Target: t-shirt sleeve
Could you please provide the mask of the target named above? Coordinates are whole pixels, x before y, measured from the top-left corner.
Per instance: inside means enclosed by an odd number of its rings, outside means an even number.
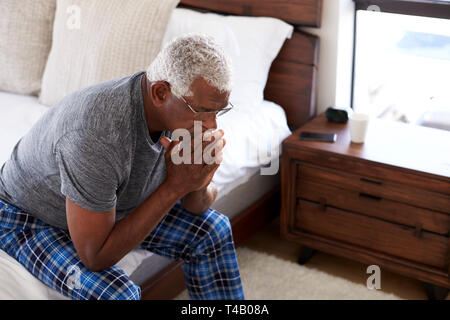
[[[55,151],[56,161],[59,168],[61,183],[61,192],[76,204],[90,211],[97,212],[106,212],[115,208],[117,199],[116,192],[122,180],[121,171],[120,158],[113,145],[109,144],[102,139],[87,131],[83,130],[78,130],[65,135],[59,140],[55,146]]]

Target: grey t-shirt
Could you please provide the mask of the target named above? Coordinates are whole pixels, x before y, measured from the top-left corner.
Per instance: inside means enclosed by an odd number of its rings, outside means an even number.
[[[109,81],[80,90],[65,97],[42,116],[31,129],[15,146],[9,160],[4,163],[0,170],[0,198],[51,225],[68,230],[66,217],[65,202],[66,197],[85,209],[96,212],[106,212],[116,208],[116,220],[120,220],[130,213],[150,195],[164,180],[166,173],[163,148],[159,141],[152,141],[146,122],[141,87],[141,78],[144,72],[140,72],[133,75]],[[161,134],[170,137],[170,132],[166,131]]]

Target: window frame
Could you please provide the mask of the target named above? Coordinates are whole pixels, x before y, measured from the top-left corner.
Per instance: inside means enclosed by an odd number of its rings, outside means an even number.
[[[395,13],[409,15],[432,17],[437,18],[450,19],[450,1],[438,0],[354,0],[355,4],[355,10],[367,10],[372,5],[378,6],[382,12]]]

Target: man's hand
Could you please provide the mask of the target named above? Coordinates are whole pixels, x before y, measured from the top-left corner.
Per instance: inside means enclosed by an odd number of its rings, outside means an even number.
[[[223,131],[219,130],[210,141],[204,141],[198,146],[194,146],[195,136],[192,142],[190,148],[180,148],[180,141],[171,141],[166,137],[162,137],[160,141],[163,146],[166,150],[165,158],[166,164],[166,182],[182,194],[187,195],[194,192],[194,194],[188,197],[198,200],[201,199],[200,195],[207,193],[207,188],[211,181],[215,172],[221,164],[223,155],[222,150],[226,143]],[[203,162],[203,155],[201,164],[196,164],[194,160],[194,155],[197,151],[193,148],[202,148],[202,152],[206,146],[214,147],[212,154],[214,161],[210,164]],[[190,164],[185,163],[175,164],[172,160],[172,156],[180,156],[180,152],[189,152]]]

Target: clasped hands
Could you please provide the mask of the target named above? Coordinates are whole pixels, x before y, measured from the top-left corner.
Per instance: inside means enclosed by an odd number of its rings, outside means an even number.
[[[201,214],[205,212],[214,201],[217,195],[217,189],[211,181],[216,171],[219,167],[223,159],[223,149],[226,143],[223,130],[210,130],[195,132],[192,130],[184,130],[181,135],[175,131],[173,135],[174,140],[171,140],[164,136],[159,140],[166,151],[165,155],[166,171],[166,182],[180,193],[180,198],[185,209],[195,214]]]

